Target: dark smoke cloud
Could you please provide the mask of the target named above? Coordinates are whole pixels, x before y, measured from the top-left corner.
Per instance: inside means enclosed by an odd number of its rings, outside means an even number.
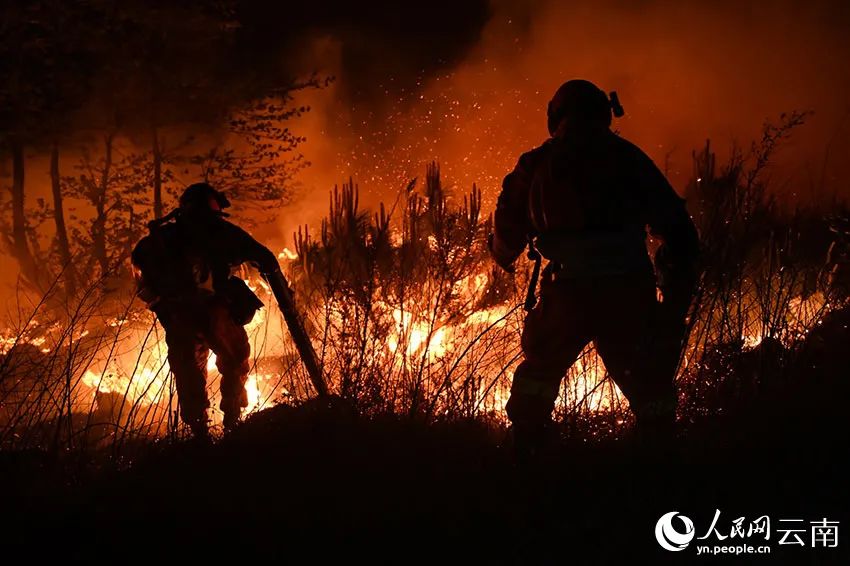
[[[304,148],[315,165],[304,177],[306,186],[322,196],[332,183],[353,175],[376,190],[390,178],[419,174],[425,161],[436,158],[462,187],[476,181],[492,194],[518,154],[541,142],[545,135],[543,112],[549,96],[562,81],[579,76],[620,91],[628,116],[616,126],[660,162],[668,160],[679,187],[689,174],[689,152],[710,137],[718,148],[750,143],[765,120],[794,109],[816,112],[789,146],[796,188],[817,184],[845,195],[850,182],[842,163],[850,156],[850,76],[845,65],[850,56],[850,4],[841,0],[794,1],[586,1],[434,0],[426,4],[405,2],[265,2],[246,0],[201,4],[187,0],[157,3],[134,0],[42,0],[31,3],[5,3],[0,21],[2,92],[17,68],[46,91],[66,99],[53,114],[67,130],[99,128],[119,110],[122,127],[147,137],[151,113],[163,124],[191,123],[194,130],[215,129],[224,111],[314,71],[338,78],[331,88],[304,97],[314,110],[299,126],[309,138]],[[60,50],[48,58],[36,48],[21,60],[15,34],[22,30],[55,38]],[[54,134],[23,120],[14,104],[4,104],[2,130],[25,129],[30,136],[50,138]],[[66,73],[49,74],[51,60]],[[394,176],[378,169],[397,169]]]
[[[691,174],[690,153],[711,138],[722,159],[734,143],[746,149],[759,136],[762,124],[794,109],[815,112],[780,152],[774,185],[789,194],[789,201],[850,196],[850,176],[844,164],[850,155],[850,79],[845,62],[850,59],[850,3],[836,0],[718,1],[550,2],[492,2],[489,18],[477,41],[456,64],[433,69],[414,93],[387,92],[388,106],[344,89],[326,109],[326,120],[311,138],[333,136],[332,145],[321,139],[313,155],[315,184],[320,190],[352,173],[367,189],[419,173],[425,160],[440,159],[445,172],[464,188],[476,180],[492,198],[502,177],[512,166],[518,154],[542,142],[546,135],[544,114],[547,100],[562,81],[577,77],[590,79],[607,89],[619,90],[628,116],[615,124],[623,135],[643,146],[660,165],[667,165],[674,181],[680,189]],[[345,39],[341,39],[341,68],[345,69]],[[386,77],[378,72],[371,81],[382,82]]]
[[[140,0],[41,0],[30,3],[5,3],[0,12],[0,92],[2,128],[30,138],[53,137],[57,128],[69,131],[115,124],[125,131],[148,129],[152,114],[162,126],[190,123],[214,125],[230,107],[285,87],[314,70],[317,62],[304,55],[315,36],[332,36],[342,44],[342,65],[333,70],[343,87],[337,91],[352,101],[374,99],[388,88],[412,89],[419,78],[458,61],[476,42],[490,12],[486,0],[463,2],[436,0],[423,7],[400,2],[359,1],[297,2],[268,2],[237,0],[199,3],[188,0],[153,3]]]
[[[426,3],[377,1],[348,2],[337,0],[330,2],[275,3],[243,1],[238,4],[236,14],[241,26],[237,34],[237,59],[240,67],[247,65],[272,73],[282,62],[286,66],[302,60],[299,56],[313,36],[331,36],[341,44],[341,66],[336,70],[341,87],[339,92],[354,102],[376,99],[390,90],[414,89],[418,81],[458,62],[478,41],[491,12],[487,0],[456,1],[450,0],[432,0]]]

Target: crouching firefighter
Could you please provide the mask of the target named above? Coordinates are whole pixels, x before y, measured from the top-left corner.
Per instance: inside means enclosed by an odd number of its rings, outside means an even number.
[[[241,278],[231,275],[232,269],[247,261],[255,264],[267,279],[272,275],[283,281],[276,256],[246,232],[224,219],[228,215],[222,211],[230,205],[226,197],[205,182],[189,186],[180,198],[179,207],[164,217],[149,223],[150,233],[137,244],[131,254],[139,295],[156,315],[165,330],[169,364],[175,379],[181,416],[196,437],[208,437],[208,415],[209,401],[206,394],[206,368],[210,349],[216,356],[216,365],[221,375],[221,405],[225,430],[230,430],[237,424],[248,401],[245,385],[249,371],[250,345],[244,325],[248,324],[263,305]]]
[[[548,261],[540,286],[540,299],[536,306],[532,288],[521,342],[524,359],[516,370],[506,411],[514,427],[516,444],[520,453],[534,453],[546,434],[562,378],[588,343],[593,341],[610,375],[626,396],[635,415],[638,431],[673,433],[676,404],[674,376],[696,278],[697,232],[681,200],[655,165],[642,151],[610,130],[613,115],[623,115],[615,92],[610,97],[590,82],[574,79],[561,86],[547,107],[549,138],[543,145],[521,156],[514,170],[504,180],[496,208],[491,253],[497,263],[508,271],[530,241],[529,259],[539,252]],[[655,256],[663,302],[658,303],[654,270],[646,246],[646,228],[664,243]]]

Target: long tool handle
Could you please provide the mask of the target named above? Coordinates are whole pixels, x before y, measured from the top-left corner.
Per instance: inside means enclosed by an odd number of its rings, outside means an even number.
[[[304,326],[303,321],[296,307],[293,295],[286,280],[280,271],[262,274],[269,284],[281,311],[294,343],[312,383],[320,396],[328,396],[328,389],[314,348]]]

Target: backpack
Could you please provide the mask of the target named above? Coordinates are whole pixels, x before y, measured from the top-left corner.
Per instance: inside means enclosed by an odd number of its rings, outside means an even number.
[[[168,215],[162,219],[149,223],[149,234],[140,240],[132,251],[131,258],[137,283],[138,294],[148,305],[151,310],[161,300],[180,300],[198,294],[199,287],[196,267],[185,252],[179,226],[172,220],[174,216]]]
[[[234,276],[219,277],[219,281],[215,284],[211,266],[203,259],[204,253],[192,252],[189,239],[175,219],[177,213],[173,213],[149,224],[149,234],[137,243],[131,256],[137,283],[138,294],[154,312],[165,303],[172,303],[215,294],[225,298],[234,321],[241,325],[249,323],[263,304],[242,279]]]

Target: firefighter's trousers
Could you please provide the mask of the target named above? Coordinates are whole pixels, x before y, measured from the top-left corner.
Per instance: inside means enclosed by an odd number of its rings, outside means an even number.
[[[521,343],[525,358],[515,371],[507,412],[515,427],[539,427],[550,421],[562,379],[588,343],[593,342],[610,375],[627,398],[639,425],[667,421],[672,423],[675,417],[676,397],[673,383],[675,364],[659,362],[670,357],[660,354],[657,341],[657,313],[659,308],[652,274],[627,276],[555,280],[548,279],[541,282],[540,301],[526,317]]]
[[[220,297],[215,296],[199,301],[189,301],[171,306],[158,312],[162,324],[165,329],[169,365],[174,375],[182,419],[192,427],[204,427],[206,422],[206,412],[209,402],[206,392],[207,364],[210,350],[216,355],[215,363],[220,374],[221,408],[225,415],[237,415],[248,403],[245,385],[249,371],[250,346],[246,330],[232,318],[226,301]]]

